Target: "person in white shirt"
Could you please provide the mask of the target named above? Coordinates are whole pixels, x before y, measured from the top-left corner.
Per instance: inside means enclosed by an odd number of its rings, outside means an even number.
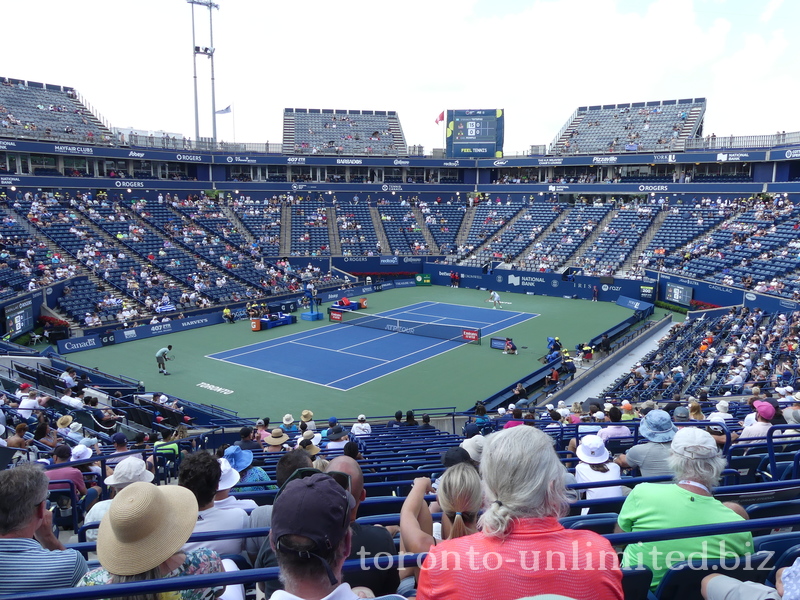
[[[575,475],[577,483],[588,483],[610,481],[615,481],[621,479],[621,471],[619,465],[609,461],[610,457],[602,439],[596,435],[589,435],[582,438],[581,442],[576,451],[577,456],[581,461],[576,467]],[[623,486],[611,486],[607,487],[590,488],[586,490],[586,499],[593,499],[619,497],[623,495]],[[587,508],[583,511],[588,512]]]
[[[328,441],[326,448],[328,450],[334,450],[343,449],[347,442],[349,441],[348,437],[348,433],[341,425],[337,425],[328,429],[327,437]]]
[[[59,398],[60,402],[75,409],[82,409],[84,405],[82,400],[78,398],[73,396],[72,391],[68,388],[63,396]]]
[[[365,414],[360,414],[356,423],[351,427],[351,431],[354,435],[358,436],[362,436],[371,435],[371,425],[367,422]]]
[[[35,390],[31,390],[27,397],[23,397],[20,402],[16,413],[22,418],[27,420],[31,418],[33,412],[42,409],[47,400],[46,396],[40,398]]]
[[[251,509],[255,509],[258,505],[253,499],[239,499],[230,495],[230,491],[240,480],[240,474],[225,457],[217,459],[221,469],[221,475],[217,490],[214,499],[214,507],[222,509],[237,508],[244,510]],[[247,451],[238,450],[241,452],[251,452]]]
[[[184,458],[179,469],[179,485],[187,488],[193,492],[197,500],[199,511],[194,532],[236,530],[248,528],[248,514],[240,508],[219,508],[214,505],[214,498],[217,492],[222,472],[219,462],[208,452],[196,452]],[[183,551],[188,552],[203,547],[213,550],[219,554],[243,554],[244,538],[237,539],[224,539],[202,542],[190,542],[184,545]]]
[[[154,474],[148,470],[144,461],[138,456],[129,456],[119,462],[111,476],[105,478],[104,483],[112,489],[110,499],[96,502],[84,517],[84,524],[99,523],[110,507],[113,497],[120,491],[132,483],[140,481],[147,482],[152,482]],[[90,542],[97,541],[98,528],[86,530],[86,539]]]
[[[756,401],[752,404],[756,415],[756,422],[752,425],[747,426],[738,433],[735,432],[731,434],[731,440],[738,445],[756,444],[765,441],[766,436],[768,431],[772,425],[771,421],[775,416],[775,409],[773,405],[764,401]]]

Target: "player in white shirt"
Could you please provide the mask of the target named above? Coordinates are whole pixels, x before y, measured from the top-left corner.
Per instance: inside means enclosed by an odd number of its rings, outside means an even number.
[[[493,309],[502,308],[500,298],[498,293],[492,290],[489,290],[491,296],[485,302],[493,302]]]

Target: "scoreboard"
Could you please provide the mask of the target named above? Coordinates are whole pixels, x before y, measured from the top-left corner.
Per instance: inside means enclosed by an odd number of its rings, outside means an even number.
[[[467,110],[447,110],[446,152],[449,158],[501,158],[503,154],[504,122],[504,109],[471,109]]]
[[[6,334],[13,338],[23,334],[34,329],[34,323],[32,303],[32,298],[27,299],[7,305],[4,310],[6,329]]]
[[[666,284],[666,295],[665,299],[667,302],[671,302],[682,305],[689,306],[691,302],[693,293],[693,288],[689,286],[680,285],[668,282]]]

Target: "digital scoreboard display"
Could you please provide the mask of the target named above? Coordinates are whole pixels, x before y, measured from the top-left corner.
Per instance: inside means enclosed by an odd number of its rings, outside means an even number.
[[[447,110],[446,150],[448,157],[499,158],[503,157],[504,118],[503,109],[471,109],[467,110]]]
[[[13,338],[17,337],[29,331],[33,330],[35,325],[31,298],[7,305],[4,310],[6,329],[6,334]]]
[[[682,305],[689,306],[691,302],[693,294],[693,289],[692,287],[666,282],[666,294],[665,301]]]

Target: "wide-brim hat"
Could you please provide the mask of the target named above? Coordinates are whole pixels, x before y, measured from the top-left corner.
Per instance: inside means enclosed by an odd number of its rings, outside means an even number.
[[[302,449],[312,456],[316,455],[322,450],[312,442],[311,440],[302,440],[297,446]]]
[[[327,435],[328,440],[332,441],[336,441],[340,440],[348,435],[344,428],[339,425],[329,429]]]
[[[290,414],[286,414],[283,418],[282,420],[283,424],[288,426],[294,422],[294,417]]]
[[[127,576],[144,573],[157,567],[181,549],[191,535],[197,521],[198,507],[194,494],[188,489],[180,486],[156,486],[151,483],[136,482],[123,489],[113,500],[99,527],[97,545],[98,559],[105,570],[116,575]]]
[[[673,423],[668,413],[659,409],[655,409],[650,411],[641,421],[639,427],[639,431],[647,440],[658,443],[671,442],[678,429]]]
[[[137,482],[151,482],[154,478],[154,473],[148,470],[144,461],[138,456],[131,455],[119,462],[115,468],[113,474],[105,478],[104,482],[108,486],[115,486],[128,485]]]
[[[93,453],[91,449],[84,445],[76,445],[71,452],[71,460],[76,461],[85,460],[91,458]]]
[[[238,446],[233,445],[226,448],[224,452],[224,457],[237,472],[241,472],[250,466],[254,460],[254,456],[252,450],[243,449]]]
[[[217,459],[221,469],[221,474],[217,489],[218,491],[230,489],[239,482],[240,478],[239,472],[236,470],[226,458]]]
[[[289,440],[289,436],[285,432],[279,428],[277,428],[272,430],[271,435],[264,438],[264,442],[268,445],[281,445],[285,443]]]
[[[82,426],[80,422],[74,421],[69,424],[69,428],[72,432],[77,433],[82,429]]]
[[[62,415],[57,421],[57,429],[64,429],[68,428],[73,421],[73,417],[70,415]]]
[[[303,410],[301,414],[301,420],[305,422],[311,421],[313,418],[313,412],[309,410]]]

